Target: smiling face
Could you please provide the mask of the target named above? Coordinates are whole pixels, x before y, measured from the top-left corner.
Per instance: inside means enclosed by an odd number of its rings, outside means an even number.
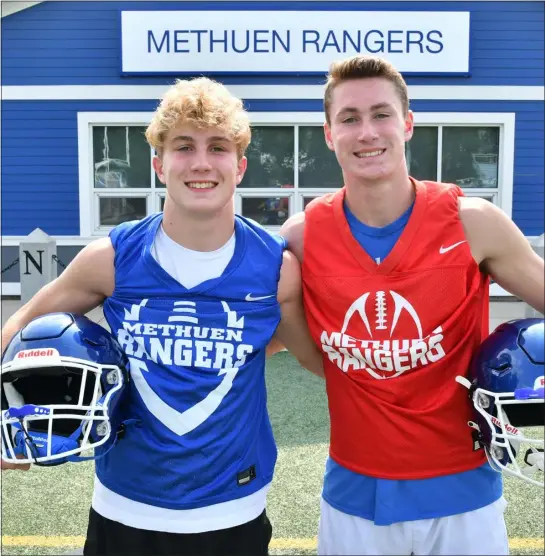
[[[247,162],[245,156],[239,159],[237,155],[237,145],[220,128],[199,128],[190,124],[180,124],[172,128],[166,135],[160,156],[154,158],[153,165],[159,179],[167,188],[167,198],[165,202],[165,211],[172,203],[179,210],[202,216],[216,214],[226,207],[234,211],[233,198],[236,187],[241,181],[246,170]]]
[[[330,123],[324,125],[326,141],[329,148],[334,151],[343,172],[345,183],[349,183],[354,180],[367,183],[400,180],[407,180],[407,170],[405,160],[405,144],[413,135],[413,119],[412,112],[405,113],[402,102],[394,85],[390,80],[382,77],[369,78],[351,79],[339,83],[334,89],[328,115]]]

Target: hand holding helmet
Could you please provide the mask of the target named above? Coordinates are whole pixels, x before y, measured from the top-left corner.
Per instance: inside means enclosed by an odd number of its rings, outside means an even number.
[[[475,409],[475,420],[468,423],[474,430],[479,443],[484,447],[490,464],[494,469],[516,476],[534,485],[544,486],[543,477],[544,465],[543,438],[534,438],[527,435],[523,427],[544,427],[544,319],[521,319],[502,324],[483,342],[472,362],[469,380],[460,376],[456,379],[470,390],[470,396]],[[524,445],[526,449],[522,463],[516,460]]]
[[[53,313],[35,319],[17,333],[8,346],[2,358],[1,374],[2,382],[2,468],[20,468],[22,464],[54,465],[71,461],[81,461],[95,458],[81,456],[82,452],[110,443],[115,444],[119,427],[112,425],[112,417],[120,405],[129,376],[127,359],[114,337],[106,330],[86,317],[69,313]]]

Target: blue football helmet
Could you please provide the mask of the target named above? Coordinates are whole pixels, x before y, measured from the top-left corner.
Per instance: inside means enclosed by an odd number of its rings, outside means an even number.
[[[2,442],[2,460],[15,463],[34,463],[40,465],[54,465],[71,461],[80,461],[95,458],[79,455],[83,452],[111,442],[112,448],[121,431],[118,426],[112,427],[112,417],[122,402],[128,380],[128,360],[115,338],[104,328],[84,316],[68,313],[53,313],[36,318],[16,334],[3,353],[1,369],[2,418],[1,422]]]
[[[529,318],[503,323],[482,343],[471,364],[469,380],[458,376],[457,381],[469,388],[471,399],[475,409],[475,420],[468,423],[474,430],[476,441],[485,449],[490,465],[495,469],[518,477],[530,483],[543,487],[544,454],[543,450],[544,402],[544,319]],[[528,427],[541,427],[538,435],[528,436],[529,431],[522,431]],[[527,450],[522,458],[523,446]]]

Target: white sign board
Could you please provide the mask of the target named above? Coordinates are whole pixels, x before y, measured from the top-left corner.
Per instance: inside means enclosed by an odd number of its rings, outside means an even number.
[[[329,11],[181,11],[121,11],[121,24],[122,74],[243,73],[306,73],[325,74],[332,61],[360,53],[376,55],[390,60],[404,74],[469,74],[470,12],[409,12]]]

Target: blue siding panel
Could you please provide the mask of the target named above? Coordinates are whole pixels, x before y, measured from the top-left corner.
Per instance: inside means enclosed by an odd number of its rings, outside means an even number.
[[[343,11],[471,11],[471,77],[407,77],[408,84],[459,85],[544,85],[543,41],[545,25],[545,11],[543,2],[376,2],[190,2],[68,2],[45,2],[2,19],[2,67],[3,85],[136,84],[164,84],[172,82],[172,76],[120,77],[120,33],[119,12],[123,9],[152,10],[273,10],[277,9],[292,11],[302,17],[305,10],[320,10],[336,12],[336,17],[341,18]],[[232,75],[221,78],[226,83],[321,83],[323,76],[240,76]]]
[[[543,86],[545,57],[543,46],[545,31],[545,10],[543,2],[448,2],[239,2],[83,2],[67,1],[63,2],[45,2],[2,19],[2,85],[163,85],[173,82],[174,76],[120,77],[119,15],[120,9],[163,10],[289,10],[301,17],[304,10],[329,10],[341,19],[343,11],[471,11],[471,77],[409,76],[406,81],[411,85],[498,85]],[[2,102],[2,235],[25,235],[38,226],[53,235],[79,235],[79,181],[77,139],[77,112],[153,111],[159,101],[121,101],[6,101]],[[516,113],[513,218],[526,235],[538,235],[544,232],[544,111],[542,102],[527,102],[416,100],[410,104],[414,112],[512,112]],[[227,84],[322,84],[323,76],[244,76],[231,75],[217,77]],[[288,100],[280,101],[245,99],[246,106],[253,111],[322,111],[322,102],[318,100]]]
[[[38,226],[51,235],[79,235],[79,187],[77,145],[77,112],[106,112],[125,111],[152,112],[157,105],[156,101],[4,101],[2,108],[2,235],[26,235]],[[465,101],[416,100],[411,103],[415,112],[505,112],[516,113],[513,218],[526,235],[541,235],[544,230],[543,208],[545,175],[543,153],[545,149],[543,129],[544,105],[540,102]],[[321,101],[253,101],[246,101],[253,111],[322,111]]]

